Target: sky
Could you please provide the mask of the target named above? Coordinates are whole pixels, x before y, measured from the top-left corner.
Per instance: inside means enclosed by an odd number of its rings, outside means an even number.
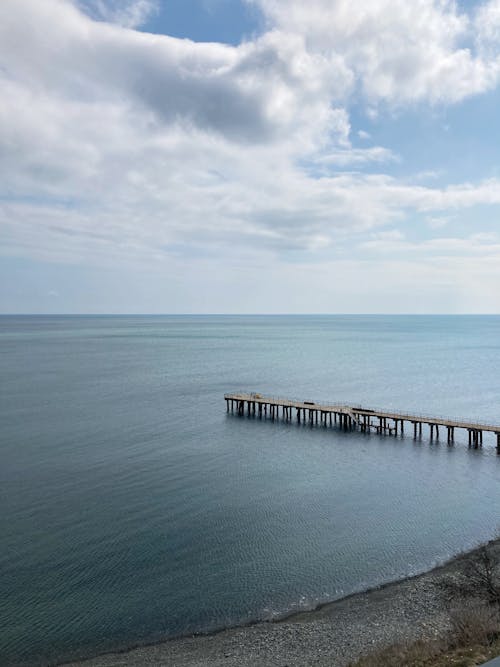
[[[0,0],[0,313],[500,313],[500,1],[400,0],[38,0]]]

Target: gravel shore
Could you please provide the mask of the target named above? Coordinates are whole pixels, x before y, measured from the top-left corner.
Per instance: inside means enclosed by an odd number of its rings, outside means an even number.
[[[104,667],[160,665],[175,667],[299,667],[314,666],[345,667],[350,661],[377,648],[401,641],[438,637],[448,630],[448,617],[446,601],[441,594],[439,584],[446,579],[459,577],[467,562],[477,552],[473,551],[427,573],[325,605],[317,610],[296,614],[282,621],[261,623],[255,625],[226,630],[210,635],[181,638],[150,646],[138,648],[122,653],[109,654],[81,662],[67,663],[67,667]],[[491,544],[497,556],[500,556],[500,540]]]

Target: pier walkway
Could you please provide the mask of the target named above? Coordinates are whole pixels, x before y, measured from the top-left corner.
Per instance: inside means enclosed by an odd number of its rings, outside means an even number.
[[[345,430],[359,429],[363,432],[372,432],[390,435],[405,435],[405,422],[412,429],[414,438],[421,438],[423,425],[428,426],[431,440],[439,439],[440,429],[445,430],[448,444],[454,443],[455,429],[462,429],[468,432],[468,445],[476,449],[483,446],[483,432],[491,432],[496,434],[497,452],[500,456],[500,425],[495,425],[466,420],[460,420],[411,414],[337,404],[324,404],[311,401],[303,401],[279,398],[266,397],[258,393],[232,393],[224,395],[228,412],[235,412],[241,416],[245,414],[245,408],[248,415],[256,415],[273,419],[281,418],[289,422],[295,417],[298,423],[322,424],[324,426],[336,426]]]

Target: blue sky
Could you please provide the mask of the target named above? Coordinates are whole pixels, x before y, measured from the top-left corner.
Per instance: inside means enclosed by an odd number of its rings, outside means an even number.
[[[2,0],[0,7],[0,81],[3,103],[0,113],[0,312],[327,312],[500,313],[500,0],[469,3],[446,0],[373,0],[369,3],[340,0],[40,0]]]
[[[264,22],[262,14],[253,6],[238,0],[166,0],[158,5],[141,28],[145,31],[198,41],[219,42],[237,45],[253,36],[262,32],[264,28]]]

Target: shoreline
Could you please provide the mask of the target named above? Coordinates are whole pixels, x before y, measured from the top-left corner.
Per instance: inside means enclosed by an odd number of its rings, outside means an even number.
[[[280,619],[256,622],[203,634],[184,636],[82,660],[60,663],[61,667],[128,667],[148,665],[171,665],[177,667],[249,667],[255,665],[262,667],[293,667],[312,666],[345,667],[352,661],[374,650],[398,642],[435,639],[449,631],[449,620],[446,601],[438,587],[444,580],[458,577],[483,544],[471,550],[458,555],[426,572],[392,582],[330,602],[323,603],[309,611],[294,611]],[[500,538],[487,542],[500,559]]]

